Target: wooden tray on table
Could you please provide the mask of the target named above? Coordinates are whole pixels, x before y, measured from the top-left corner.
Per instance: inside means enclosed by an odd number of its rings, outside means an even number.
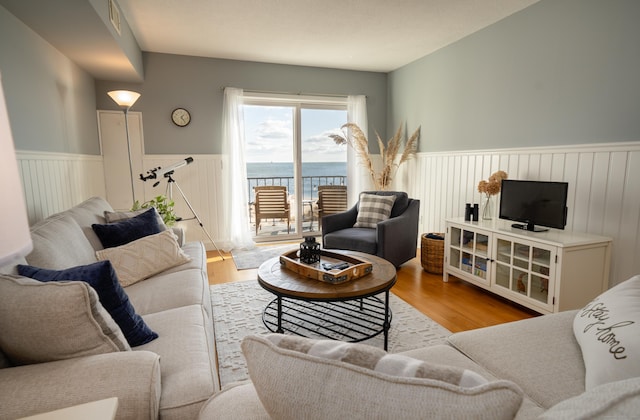
[[[299,250],[292,250],[280,256],[280,264],[285,268],[305,277],[329,283],[336,284],[347,282],[364,276],[372,272],[372,264],[366,260],[340,253],[321,250],[321,257],[319,263],[310,264],[302,263],[297,254]],[[348,267],[340,269],[325,269],[322,264],[334,264],[347,263]]]

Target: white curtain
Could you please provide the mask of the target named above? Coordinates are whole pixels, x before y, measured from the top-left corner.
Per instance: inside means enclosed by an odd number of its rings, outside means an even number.
[[[225,88],[224,93],[222,133],[222,144],[223,162],[222,179],[223,219],[220,246],[224,250],[253,248],[255,244],[252,238],[249,222],[249,201],[246,178],[246,169],[244,153],[245,142],[244,137],[243,101],[243,90],[236,88]]]
[[[373,189],[373,185],[370,179],[370,175],[360,162],[360,159],[354,149],[348,146],[347,151],[348,166],[347,167],[348,201],[350,206],[354,205],[358,200],[359,194],[361,191]],[[347,107],[348,113],[348,122],[357,124],[368,137],[368,124],[367,115],[366,96],[362,95],[349,95]]]

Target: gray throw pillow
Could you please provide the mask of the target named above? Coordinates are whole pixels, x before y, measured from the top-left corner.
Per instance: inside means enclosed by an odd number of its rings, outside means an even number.
[[[378,195],[362,193],[359,198],[357,219],[353,227],[360,228],[375,228],[379,222],[389,219],[396,196],[394,195]]]
[[[100,303],[96,291],[87,283],[78,281],[45,283],[19,276],[0,275],[0,348],[13,363],[19,365],[46,362],[104,353],[130,350],[130,347],[120,329]]]

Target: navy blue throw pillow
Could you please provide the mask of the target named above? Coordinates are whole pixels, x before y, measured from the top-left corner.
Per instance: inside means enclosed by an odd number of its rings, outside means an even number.
[[[92,228],[105,248],[117,247],[149,235],[160,233],[162,230],[158,220],[156,208],[152,207],[149,210],[134,217],[109,224],[93,224]]]
[[[23,276],[44,282],[55,281],[84,281],[94,288],[98,295],[100,302],[119,326],[131,347],[142,345],[155,339],[159,336],[149,328],[140,315],[136,313],[126,293],[120,284],[110,261],[106,260],[83,266],[75,267],[63,270],[49,270],[26,265],[18,265],[18,273]]]

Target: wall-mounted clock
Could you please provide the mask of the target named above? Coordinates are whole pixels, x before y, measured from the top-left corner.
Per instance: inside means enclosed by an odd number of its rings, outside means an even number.
[[[174,124],[180,127],[183,127],[189,124],[191,120],[190,112],[183,108],[175,108],[171,114],[171,118]]]

